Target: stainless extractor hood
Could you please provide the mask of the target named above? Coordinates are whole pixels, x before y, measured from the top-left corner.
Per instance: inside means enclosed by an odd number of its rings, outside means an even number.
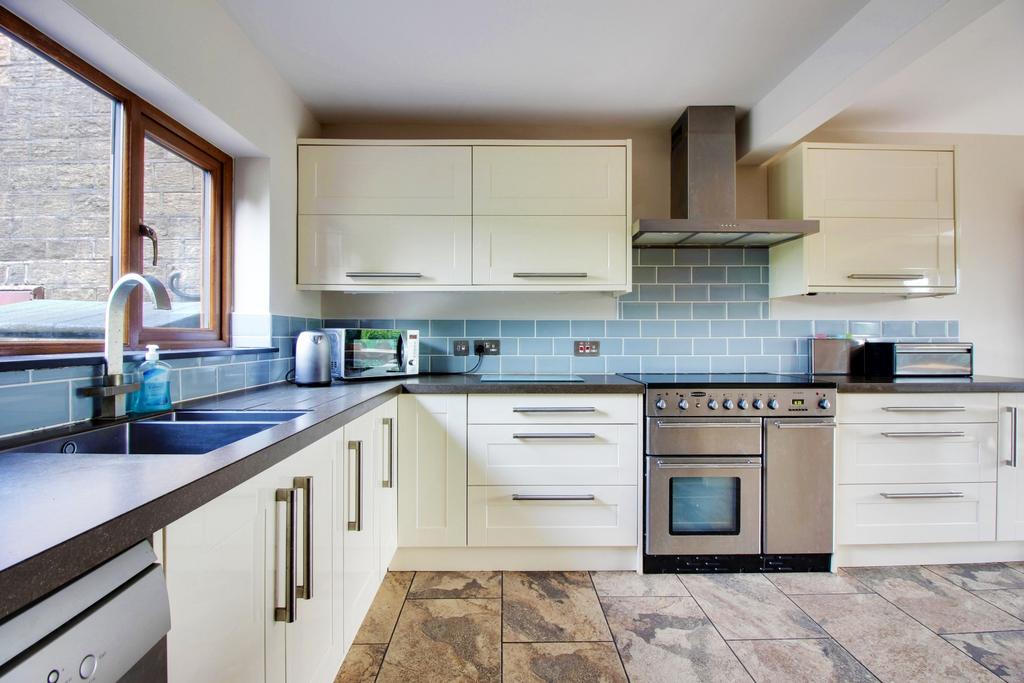
[[[736,217],[736,165],[735,106],[690,106],[671,129],[671,219],[638,219],[633,226],[633,245],[639,247],[766,247],[819,232],[818,220],[768,219],[740,219]]]

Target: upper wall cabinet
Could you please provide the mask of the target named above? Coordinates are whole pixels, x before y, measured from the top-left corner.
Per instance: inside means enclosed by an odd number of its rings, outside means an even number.
[[[473,212],[477,215],[553,215],[568,216],[601,215],[624,216],[628,213],[626,207],[626,147],[619,146],[475,146],[473,153]]]
[[[914,295],[956,294],[957,282],[954,153],[953,147],[920,147],[802,143],[768,165],[769,218],[804,218],[820,220],[820,233],[773,247],[770,252],[770,295],[776,297],[829,292],[863,292]]]
[[[320,146],[302,145],[299,149],[299,214],[388,215],[470,215],[472,203],[471,168],[472,148],[468,146],[369,145],[357,146]]]
[[[307,140],[299,143],[298,283],[301,288],[346,291],[627,291],[631,288],[630,207],[630,141],[403,141]]]

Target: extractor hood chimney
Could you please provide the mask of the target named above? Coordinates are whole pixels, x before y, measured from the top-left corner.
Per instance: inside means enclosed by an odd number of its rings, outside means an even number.
[[[691,106],[686,109],[672,128],[671,139],[671,219],[639,219],[633,225],[633,245],[641,247],[766,247],[819,232],[818,221],[783,219],[737,219],[736,214],[736,171],[735,106]]]

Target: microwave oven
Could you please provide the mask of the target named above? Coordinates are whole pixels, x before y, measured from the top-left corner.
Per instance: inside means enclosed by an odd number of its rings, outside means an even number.
[[[335,379],[348,380],[415,375],[419,373],[419,330],[353,328],[328,328],[323,330],[329,339],[331,376]]]

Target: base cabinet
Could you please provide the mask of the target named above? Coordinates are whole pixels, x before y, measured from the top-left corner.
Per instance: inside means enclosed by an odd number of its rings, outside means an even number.
[[[999,398],[999,425],[997,541],[1024,541],[1024,441],[1021,436],[1024,431],[1024,394],[1001,394]]]

